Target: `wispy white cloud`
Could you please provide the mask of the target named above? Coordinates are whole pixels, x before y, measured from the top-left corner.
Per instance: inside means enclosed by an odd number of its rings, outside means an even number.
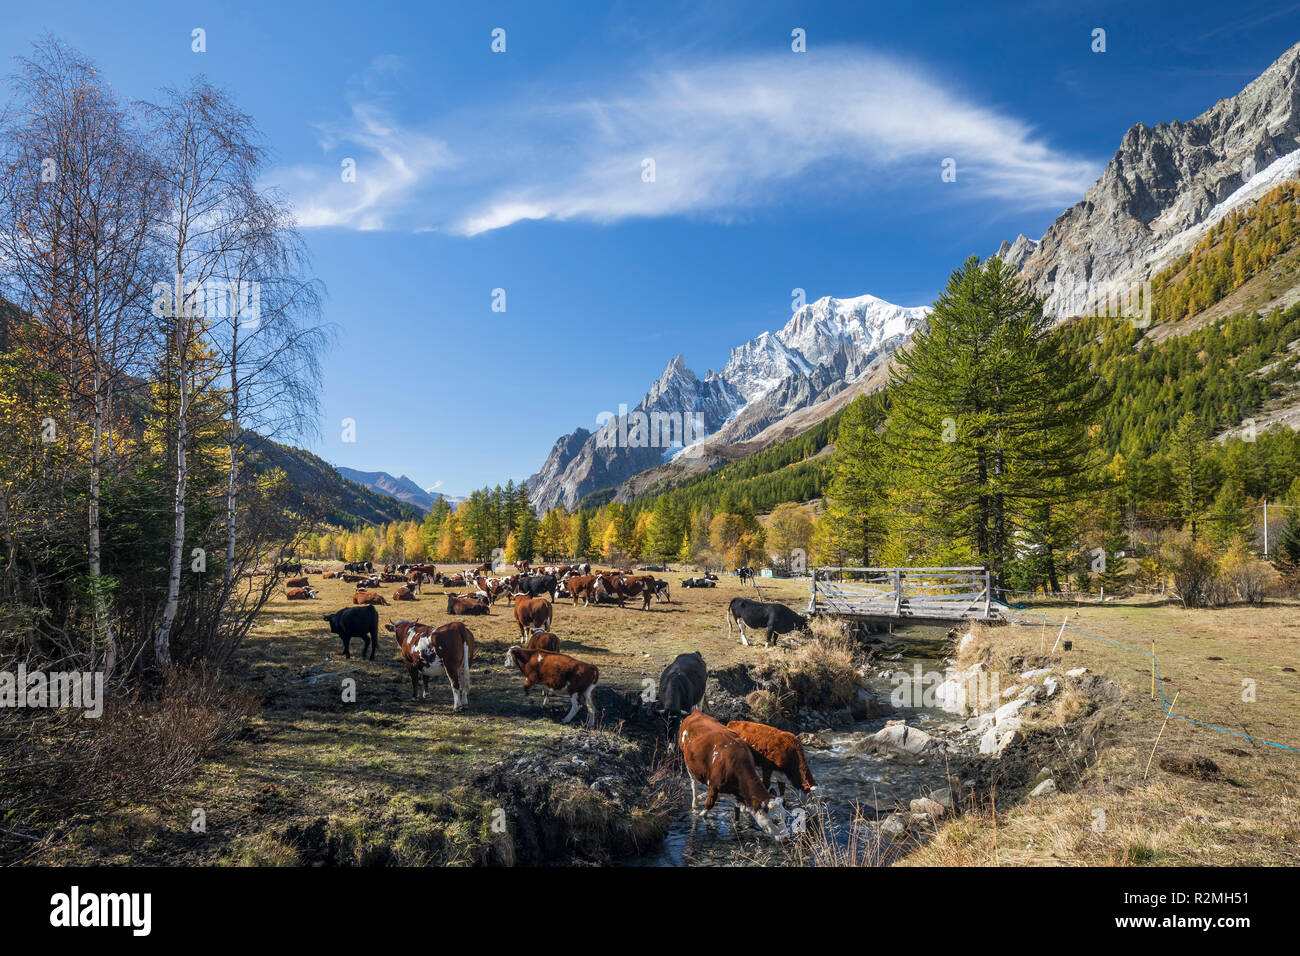
[[[589,88],[542,102],[532,95],[456,116],[429,119],[417,129],[397,124],[374,91],[352,97],[348,119],[323,130],[322,143],[331,157],[358,149],[358,183],[325,184],[305,175],[299,201],[303,225],[372,228],[435,228],[473,236],[530,219],[613,221],[636,217],[707,215],[726,218],[804,194],[887,191],[903,180],[951,189],[940,180],[940,162],[950,156],[956,163],[958,181],[979,196],[1021,206],[1062,207],[1078,200],[1099,172],[1100,163],[1051,148],[1027,122],[973,101],[954,84],[886,56],[848,48],[826,52],[720,59],[701,65],[653,68],[595,96]],[[642,181],[643,160],[654,159],[655,182]],[[364,164],[376,164],[372,175],[360,175]]]
[[[375,58],[355,89],[347,94],[348,114],[342,120],[316,124],[319,142],[328,162],[293,167],[285,174],[296,201],[298,222],[306,228],[336,226],[365,230],[400,227],[406,208],[434,173],[457,165],[449,145],[439,137],[399,123],[392,116],[384,86],[386,77],[401,70],[402,60],[389,54]],[[344,161],[353,161],[352,176],[345,178]]]

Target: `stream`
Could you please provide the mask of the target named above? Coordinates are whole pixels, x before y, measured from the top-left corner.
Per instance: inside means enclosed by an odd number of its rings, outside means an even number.
[[[939,707],[902,707],[891,715],[861,721],[839,730],[822,730],[817,735],[829,749],[804,748],[818,787],[814,799],[802,804],[802,795],[787,787],[787,809],[792,815],[802,807],[806,829],[822,828],[825,843],[833,844],[841,857],[887,863],[900,852],[890,840],[879,838],[874,822],[896,808],[906,809],[910,800],[950,785],[942,756],[907,762],[861,748],[865,740],[897,717],[928,731],[956,719]],[[737,834],[729,797],[722,797],[705,823],[691,815],[688,795],[665,840],[653,852],[621,861],[621,865],[644,866],[808,865],[815,862],[800,839],[778,844],[763,835],[743,813]],[[888,643],[883,666],[911,673],[918,664],[923,672],[945,671],[943,656],[948,649],[945,629],[912,626]],[[889,700],[893,685],[888,679],[873,677],[867,684],[883,702]]]

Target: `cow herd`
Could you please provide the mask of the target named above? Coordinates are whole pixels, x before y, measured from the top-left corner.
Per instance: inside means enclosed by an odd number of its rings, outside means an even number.
[[[598,715],[593,693],[600,677],[598,667],[560,652],[560,640],[552,631],[555,601],[563,596],[586,605],[607,601],[624,608],[628,599],[639,599],[641,610],[650,609],[652,599],[670,600],[668,582],[624,569],[592,572],[589,565],[530,567],[522,561],[511,576],[491,576],[487,564],[464,573],[442,574],[432,565],[388,565],[377,574],[369,562],[354,562],[339,572],[308,571],[357,585],[352,604],[323,617],[349,659],[352,639],[362,640],[361,658],[374,660],[378,646],[379,618],[375,605],[389,603],[377,589],[380,584],[397,584],[393,601],[415,600],[423,584],[438,584],[446,588],[448,622],[439,626],[402,619],[384,626],[394,637],[411,681],[412,699],[428,698],[430,677],[445,676],[451,688],[453,711],[469,709],[470,675],[475,663],[475,637],[459,615],[486,615],[502,596],[509,599],[520,642],[509,648],[503,665],[520,673],[526,700],[534,687],[541,687],[544,706],[551,693],[568,697],[570,708],[560,723],[569,724],[585,706],[585,726],[593,727]],[[809,795],[816,787],[802,748],[794,735],[763,724],[745,721],[722,723],[705,713],[708,671],[701,653],[680,654],[661,674],[653,710],[680,751],[690,780],[693,812],[697,811],[700,787],[704,792],[703,818],[724,794],[731,798],[736,819],[744,811],[764,833],[779,839],[785,837],[783,801],[787,784]],[[775,645],[776,636],[807,627],[807,620],[783,605],[737,598],[729,603],[726,616],[728,632],[737,624],[742,643],[749,644],[745,628],[763,631],[766,645]],[[285,582],[289,600],[318,599],[319,593],[301,573]],[[685,587],[713,587],[715,576],[683,581]]]

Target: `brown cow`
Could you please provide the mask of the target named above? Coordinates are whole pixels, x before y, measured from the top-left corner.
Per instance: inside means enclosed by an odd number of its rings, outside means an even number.
[[[467,582],[465,574],[462,573],[454,575],[444,575],[441,581],[442,585],[448,588],[465,586]]]
[[[734,817],[738,824],[741,807],[745,809],[764,832],[778,840],[787,835],[782,820],[781,797],[771,798],[759,779],[752,752],[742,737],[698,709],[686,716],[681,723],[678,740],[691,784],[693,813],[698,803],[697,783],[707,787],[705,806],[698,814],[703,819],[716,804],[719,794],[732,796]]]
[[[533,631],[531,638],[529,640],[526,650],[540,650],[552,652],[559,652],[559,641],[557,636],[547,631],[538,629]]]
[[[530,629],[539,628],[550,630],[553,614],[553,607],[550,601],[543,598],[531,598],[525,595],[516,595],[514,599],[514,618],[518,626],[521,639],[527,637],[526,627]]]
[[[354,592],[353,601],[354,605],[381,605],[388,606],[389,602],[380,594],[368,591],[359,591]]]
[[[336,572],[330,571],[325,573],[324,571],[323,578],[328,579],[334,579],[340,575]]]
[[[791,733],[757,722],[735,720],[727,723],[727,728],[741,736],[754,754],[756,766],[762,775],[764,788],[770,790],[773,774],[777,774],[779,793],[784,796],[786,783],[799,788],[804,794],[811,794],[816,788],[816,783],[811,772],[798,737]]]
[[[318,594],[317,591],[308,587],[295,587],[293,588],[286,588],[286,598],[289,600],[299,600],[316,599]]]
[[[413,601],[417,599],[414,592],[409,586],[404,585],[393,592],[392,597],[394,601]]]
[[[309,586],[309,579],[305,576],[301,576],[288,579],[285,582],[286,587],[299,588],[304,588]]]
[[[451,622],[436,628],[413,621],[400,621],[385,625],[385,629],[395,634],[412,683],[413,699],[421,696],[428,697],[428,677],[441,671],[447,675],[452,689],[454,710],[458,711],[467,709],[475,642],[472,633],[462,622]],[[419,694],[421,680],[423,684],[423,694]]]
[[[552,690],[569,692],[571,699],[571,708],[561,723],[568,724],[580,709],[580,697],[588,709],[586,724],[589,728],[594,724],[596,716],[592,695],[599,678],[598,668],[594,665],[579,661],[566,655],[539,650],[528,650],[516,645],[509,648],[506,659],[506,666],[515,665],[525,677],[524,693],[527,697],[531,687],[539,683]]]
[[[457,596],[453,594],[447,594],[447,613],[454,615],[469,615],[488,614],[489,610],[487,604],[472,596]]]
[[[575,607],[581,596],[585,607],[598,600],[595,592],[596,577],[591,575],[569,577],[564,583],[572,599]]]
[[[654,593],[654,580],[652,575],[633,577],[624,575],[619,577],[611,576],[598,576],[595,587],[613,595],[617,600],[619,607],[624,607],[626,598],[639,596],[643,599],[642,610],[648,610]]]

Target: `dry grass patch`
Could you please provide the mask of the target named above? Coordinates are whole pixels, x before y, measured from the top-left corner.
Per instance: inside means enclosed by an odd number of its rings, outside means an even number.
[[[849,707],[863,681],[858,672],[854,649],[849,641],[842,637],[815,637],[791,652],[766,657],[753,667],[754,678],[766,685],[763,691],[775,697],[782,712],[789,713],[799,709],[836,710]],[[760,705],[765,712],[776,706],[765,696]]]

